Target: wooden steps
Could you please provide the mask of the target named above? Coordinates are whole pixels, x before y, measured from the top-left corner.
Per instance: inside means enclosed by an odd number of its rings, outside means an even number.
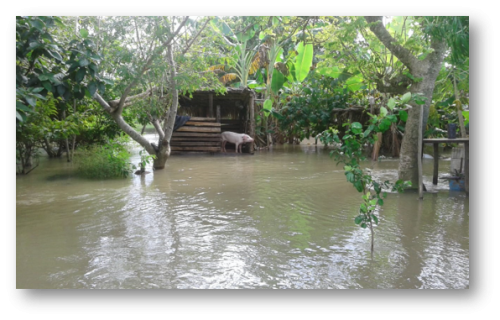
[[[178,152],[209,152],[213,153],[221,151],[221,124],[216,122],[216,118],[191,117],[189,121],[172,134],[171,142],[171,150],[173,153]]]

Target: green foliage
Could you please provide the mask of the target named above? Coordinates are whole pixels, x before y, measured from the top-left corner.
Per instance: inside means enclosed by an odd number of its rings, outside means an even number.
[[[313,44],[308,44],[304,45],[304,43],[300,42],[297,47],[298,56],[296,57],[295,64],[295,73],[297,81],[302,82],[307,76],[309,72],[312,65],[313,55]]]
[[[129,175],[131,168],[131,163],[129,162],[130,154],[126,148],[126,144],[129,139],[127,136],[122,136],[110,141],[105,145],[94,145],[82,150],[81,155],[75,160],[78,167],[77,172],[85,178],[96,179],[125,178]]]
[[[349,98],[349,92],[344,86],[342,80],[323,76],[318,74],[314,74],[298,88],[297,92],[289,95],[285,100],[286,103],[279,112],[281,116],[278,121],[281,130],[287,135],[300,136],[300,138],[308,138],[321,132],[333,125],[334,118],[332,112],[333,109],[343,109],[348,107],[347,102]]]
[[[92,40],[88,38],[88,32],[80,31],[81,39],[76,36],[68,37],[66,35],[59,37],[55,41],[55,33],[63,33],[66,27],[62,18],[58,17],[41,17],[16,17],[16,116],[19,121],[25,121],[28,112],[32,112],[38,99],[44,100],[49,93],[56,98],[61,97],[63,101],[68,102],[73,99],[82,99],[85,95],[92,96],[97,90],[104,92],[106,83],[111,83],[110,80],[100,78],[98,74],[98,66],[102,57],[96,53],[95,46]]]
[[[362,202],[359,208],[359,215],[355,217],[354,222],[361,227],[365,228],[369,227],[373,236],[373,224],[378,224],[378,217],[375,215],[377,208],[383,205],[387,190],[402,192],[404,188],[410,186],[410,182],[405,182],[398,180],[395,184],[388,181],[380,182],[375,180],[369,170],[363,170],[361,166],[362,161],[366,160],[362,146],[366,144],[373,144],[376,139],[377,133],[383,133],[389,129],[392,123],[396,123],[398,120],[397,115],[386,110],[378,115],[372,115],[368,125],[364,127],[361,123],[357,122],[343,124],[347,128],[344,136],[340,139],[338,130],[331,127],[322,133],[320,139],[325,144],[339,144],[339,147],[331,151],[330,155],[335,157],[338,162],[344,164],[344,171],[347,181],[353,185],[356,190],[362,194]],[[408,96],[403,96],[402,101],[409,102]],[[373,248],[373,237],[372,238],[372,250]]]
[[[138,164],[141,171],[142,172],[144,172],[147,165],[153,162],[156,157],[155,155],[149,155],[145,149],[144,149],[139,152],[140,157],[140,161]],[[135,169],[138,168],[134,165],[131,166]]]
[[[469,123],[469,111],[462,111],[462,114],[464,118],[464,124],[466,127]]]

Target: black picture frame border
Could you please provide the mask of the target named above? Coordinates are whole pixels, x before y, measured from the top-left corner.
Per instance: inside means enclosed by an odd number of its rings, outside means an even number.
[[[276,312],[313,313],[336,312],[471,312],[482,309],[488,302],[492,293],[493,240],[492,235],[492,126],[493,44],[491,24],[485,14],[467,7],[442,7],[430,8],[414,7],[388,8],[384,7],[346,8],[322,7],[313,8],[247,7],[221,8],[217,7],[137,8],[45,8],[37,7],[21,11],[15,15],[176,15],[184,14],[197,15],[286,15],[378,15],[468,15],[470,19],[470,102],[476,114],[470,140],[470,209],[470,264],[469,289],[453,290],[393,290],[389,289],[375,290],[368,289],[360,290],[296,290],[232,289],[210,290],[195,289],[177,290],[148,289],[136,290],[125,289],[107,290],[67,290],[15,289],[15,103],[14,58],[15,54],[14,17],[8,30],[8,154],[8,218],[7,287],[11,300],[17,308],[26,312],[179,312],[237,312],[244,313],[263,312],[267,313]]]

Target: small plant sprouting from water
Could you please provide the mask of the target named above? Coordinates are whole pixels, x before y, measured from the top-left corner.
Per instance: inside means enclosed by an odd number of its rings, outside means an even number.
[[[362,170],[361,166],[361,162],[366,160],[363,150],[363,146],[367,144],[373,145],[376,140],[377,133],[382,133],[386,131],[390,128],[392,123],[396,123],[399,117],[395,114],[390,114],[386,108],[382,107],[379,115],[375,115],[369,114],[371,117],[369,124],[364,131],[360,122],[347,123],[343,125],[348,127],[342,139],[338,136],[339,131],[331,127],[320,135],[320,140],[326,145],[340,144],[341,146],[331,151],[329,156],[334,156],[338,163],[344,164],[345,175],[348,182],[352,183],[358,192],[362,193],[362,202],[359,208],[359,215],[355,217],[354,222],[362,228],[369,228],[371,233],[371,253],[373,256],[374,246],[374,224],[378,225],[379,220],[376,214],[378,208],[384,204],[384,199],[388,194],[382,190],[388,190],[402,192],[406,188],[411,186],[411,182],[399,180],[393,184],[389,181],[379,182],[374,179],[369,169]],[[390,111],[397,111],[394,104],[389,104]],[[404,117],[405,113],[399,112],[399,116]]]
[[[157,157],[154,155],[149,155],[145,149],[144,149],[139,152],[140,158],[140,162],[138,163],[140,170],[139,168],[139,172],[135,172],[141,174],[147,172],[145,171],[146,165],[147,165],[151,163]],[[134,164],[133,167],[135,169],[137,168]]]

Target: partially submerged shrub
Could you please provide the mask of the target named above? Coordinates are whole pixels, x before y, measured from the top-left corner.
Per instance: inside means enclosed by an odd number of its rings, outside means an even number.
[[[127,177],[131,169],[131,163],[129,162],[130,154],[125,146],[129,138],[123,136],[110,141],[105,145],[95,145],[83,150],[81,154],[76,161],[78,166],[78,173],[86,178],[101,179]]]

